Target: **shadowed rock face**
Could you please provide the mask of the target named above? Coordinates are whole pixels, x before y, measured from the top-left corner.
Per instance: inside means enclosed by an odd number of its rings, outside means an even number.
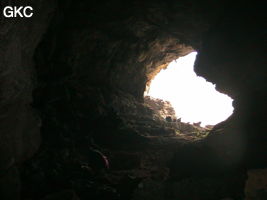
[[[22,3],[17,1],[1,1],[1,6],[23,4],[33,6],[35,11],[34,17],[30,19],[1,19],[0,24],[0,142],[0,199],[52,199],[60,198],[85,199],[91,198],[102,199],[152,199],[220,199],[227,198],[240,199],[244,197],[244,189],[247,169],[266,168],[267,147],[266,128],[266,56],[266,13],[263,6],[258,4],[235,4],[229,1],[153,1],[133,1],[129,2],[117,0],[103,1],[69,0],[45,1],[41,0],[35,1],[29,0]],[[224,122],[215,126],[208,137],[200,141],[178,136],[163,137],[159,128],[162,123],[143,102],[143,95],[146,85],[160,69],[173,60],[194,50],[198,51],[195,67],[196,72],[215,84],[218,90],[227,94],[234,98],[235,113]],[[89,152],[92,147],[110,160],[110,170],[96,169]],[[258,193],[251,188],[245,188],[254,195]]]
[[[50,15],[56,5],[51,1],[44,4],[44,1],[27,1],[36,7],[37,12],[35,16],[32,20],[4,19],[2,15],[2,6],[11,5],[18,3],[11,1],[1,1],[0,34],[0,53],[1,57],[0,62],[0,146],[0,199],[16,199],[19,195],[19,175],[15,166],[16,165],[32,157],[39,147],[40,143],[40,133],[41,119],[30,105],[32,101],[32,93],[34,86],[34,63],[33,58],[35,50],[42,38],[50,22],[51,17]],[[23,2],[22,4],[27,4],[27,2]]]
[[[264,102],[266,101],[266,67],[267,62],[265,54],[266,50],[266,26],[265,19],[261,5],[257,5],[250,7],[245,4],[243,5],[232,5],[227,14],[222,15],[221,21],[208,32],[203,42],[202,49],[198,55],[195,67],[198,74],[205,76],[209,80],[216,83],[216,86],[219,91],[225,92],[234,98],[235,113],[227,121],[215,126],[214,131],[207,140],[212,145],[219,151],[223,149],[228,149],[229,156],[233,155],[235,161],[237,156],[249,167],[262,167],[266,164],[263,158],[266,154],[266,138],[265,129],[266,131],[265,114],[266,106]],[[223,129],[215,133],[216,129]],[[220,136],[218,135],[222,133],[226,133]]]

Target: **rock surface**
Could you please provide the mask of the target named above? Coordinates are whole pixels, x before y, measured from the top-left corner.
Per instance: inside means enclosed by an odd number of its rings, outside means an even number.
[[[128,199],[178,199],[219,200],[227,198],[238,199],[250,198],[251,193],[244,192],[248,172],[249,182],[254,175],[251,170],[267,168],[266,104],[267,100],[266,67],[266,12],[262,2],[241,3],[225,0],[214,1],[208,0],[200,1],[194,0],[184,1],[134,0],[130,2],[118,0],[89,1],[59,0],[20,1],[0,1],[1,7],[10,4],[33,5],[36,14],[30,19],[0,19],[0,150],[0,200],[40,200],[46,198],[56,198],[66,191],[71,191],[70,198],[83,199],[123,200]],[[215,84],[218,90],[227,94],[234,98],[234,112],[232,116],[208,130],[192,125],[179,122],[167,122],[144,102],[143,95],[146,87],[154,76],[171,61],[187,54],[194,50],[198,51],[195,67],[196,72]],[[93,147],[109,160],[110,168],[98,167],[96,159],[89,151]],[[261,180],[255,180],[254,185],[261,185]]]
[[[146,96],[144,97],[144,101],[152,110],[156,111],[158,115],[165,119],[168,117],[170,117],[170,122],[174,120],[175,119],[176,121],[176,115],[174,109],[171,104],[170,102],[161,100],[162,99],[156,99],[152,97],[148,96]]]
[[[246,196],[246,200],[252,200],[257,199],[262,200],[267,198],[267,170],[265,169],[256,169],[252,170],[249,170],[248,173],[248,178],[246,184],[245,190]]]
[[[36,8],[36,15],[32,18],[28,20],[21,20],[17,18],[11,19],[3,18],[2,13],[0,19],[0,53],[1,57],[0,62],[0,146],[0,195],[0,199],[18,199],[20,192],[16,182],[19,181],[19,173],[9,173],[10,170],[14,170],[16,164],[20,163],[32,157],[34,153],[38,150],[41,140],[40,132],[41,120],[39,115],[33,109],[30,104],[32,103],[32,92],[35,86],[34,82],[35,76],[35,67],[33,59],[36,47],[42,39],[50,23],[51,15],[56,7],[54,1],[41,1],[43,0],[34,1],[30,1],[19,3],[22,5],[26,5],[30,4]],[[1,10],[4,6],[16,4],[18,2],[12,1],[1,1]]]

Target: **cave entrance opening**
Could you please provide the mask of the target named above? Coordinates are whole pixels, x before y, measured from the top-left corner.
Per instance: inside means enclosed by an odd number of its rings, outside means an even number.
[[[217,91],[214,84],[206,81],[203,77],[197,76],[194,70],[194,63],[196,58],[197,52],[193,52],[188,55],[175,60],[168,65],[166,69],[163,69],[154,77],[144,95],[170,102],[175,111],[177,119],[181,118],[181,122],[197,123],[201,122],[201,126],[204,127],[210,125],[214,125],[228,118],[233,112],[232,99],[228,96]]]

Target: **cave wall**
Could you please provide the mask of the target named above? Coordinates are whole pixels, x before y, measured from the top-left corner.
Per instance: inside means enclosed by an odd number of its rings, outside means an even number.
[[[42,43],[45,48],[40,47],[45,54],[49,66],[53,65],[53,71],[45,71],[40,65],[40,72],[49,79],[52,73],[63,73],[61,69],[69,70],[69,74],[78,79],[82,78],[87,79],[88,84],[103,85],[107,85],[119,90],[129,93],[139,98],[143,96],[144,88],[147,80],[147,76],[158,66],[168,63],[179,56],[183,56],[199,46],[202,33],[208,29],[210,21],[214,20],[213,16],[219,8],[210,2],[209,8],[193,1],[189,2],[147,2],[136,1],[124,3],[120,1],[108,2],[95,2],[91,3],[84,1],[70,3],[69,7],[62,11],[62,15],[66,15],[61,22],[56,15],[54,22],[58,24],[52,25],[47,35],[46,42]],[[67,76],[63,74],[57,74],[57,76]],[[68,12],[71,8],[72,12]]]
[[[266,101],[266,62],[266,15],[262,4],[253,5],[249,4],[240,4],[236,3],[227,8],[227,13],[224,13],[218,21],[207,33],[203,40],[203,45],[197,57],[195,66],[196,72],[200,75],[205,77],[210,81],[216,83],[216,89],[227,94],[234,98],[234,113],[227,121],[217,125],[213,134],[207,139],[213,150],[219,153],[226,161],[230,163],[235,160],[238,164],[242,163],[248,167],[262,167],[267,166],[263,158],[266,154],[266,125],[265,121]],[[216,133],[216,129],[225,129]],[[222,149],[228,149],[224,153]],[[224,135],[219,135],[222,133],[227,133]]]
[[[200,47],[202,35],[216,19],[222,9],[219,4],[210,1],[206,2],[208,7],[195,1],[165,2],[136,1],[128,2],[117,1],[107,2],[69,1],[65,4],[61,3],[57,11],[44,39],[36,49],[35,58],[39,86],[34,93],[34,107],[44,113],[48,113],[49,118],[53,118],[52,112],[62,112],[62,115],[74,117],[73,112],[81,113],[79,120],[73,120],[75,132],[78,126],[84,132],[97,132],[91,134],[108,136],[104,133],[117,128],[104,128],[99,121],[109,121],[108,115],[114,116],[118,113],[136,113],[135,108],[137,104],[143,101],[143,94],[147,83],[161,67],[163,68],[167,63]],[[67,120],[55,114],[60,123],[65,124]],[[72,101],[73,109],[61,102]],[[49,102],[53,102],[52,111],[47,109]],[[101,131],[94,128],[99,124]],[[91,113],[88,117],[87,113]]]
[[[32,20],[6,19],[1,15],[0,28],[0,41],[1,45],[0,50],[1,57],[0,62],[1,69],[0,104],[0,111],[1,115],[0,120],[0,169],[1,173],[0,190],[0,199],[12,199],[19,196],[18,191],[14,191],[19,187],[18,173],[16,168],[16,164],[20,163],[30,158],[37,150],[40,144],[40,132],[41,120],[39,115],[31,108],[32,98],[32,92],[34,88],[35,72],[33,57],[35,49],[41,40],[49,24],[55,5],[54,1],[33,1],[15,2],[1,1],[1,10],[3,6],[17,4],[25,5],[32,4],[36,9],[37,13]],[[10,184],[15,187],[9,187]]]
[[[41,199],[46,195],[62,189],[65,180],[57,180],[52,171],[57,168],[56,164],[71,165],[77,161],[72,158],[81,154],[75,151],[84,151],[87,145],[92,145],[92,138],[98,143],[112,149],[138,149],[147,145],[147,141],[141,133],[127,126],[126,119],[143,120],[152,113],[142,105],[144,91],[147,83],[161,67],[165,67],[167,63],[194,50],[199,51],[195,67],[196,72],[216,84],[218,90],[228,94],[234,98],[235,113],[228,120],[215,126],[214,131],[200,145],[200,151],[191,149],[192,154],[179,150],[174,157],[171,175],[179,177],[181,172],[206,175],[211,167],[216,170],[229,169],[237,178],[241,182],[237,189],[229,194],[240,196],[244,185],[244,169],[266,167],[266,136],[265,132],[266,90],[266,16],[262,5],[242,4],[235,4],[229,1],[158,1],[133,1],[129,2],[117,0],[107,1],[61,1],[27,0],[22,4],[34,6],[36,13],[32,19],[1,19],[0,38],[1,69],[0,134],[0,199],[19,199],[19,165],[23,187],[21,195],[25,198]],[[176,165],[176,161],[181,162],[184,155],[190,155],[192,160],[184,160],[190,164]],[[201,160],[195,158],[206,156],[211,159],[204,165],[199,164]],[[16,1],[1,1],[1,7],[10,3],[15,5],[23,3]],[[51,176],[48,178],[40,178],[42,173]],[[67,151],[70,156],[66,158],[61,154]],[[195,172],[189,165],[199,166]],[[21,166],[30,157],[37,153],[32,159]],[[70,167],[67,172],[76,171]],[[39,171],[34,174],[36,165]]]

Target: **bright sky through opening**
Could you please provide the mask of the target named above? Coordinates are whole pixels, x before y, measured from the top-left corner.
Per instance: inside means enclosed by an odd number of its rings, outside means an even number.
[[[229,96],[218,92],[215,88],[215,85],[196,75],[193,67],[197,53],[193,52],[170,63],[166,69],[159,72],[152,81],[147,95],[165,100],[170,101],[176,112],[177,118],[182,118],[182,122],[188,122],[192,123],[202,121],[201,126],[210,125],[214,125],[228,118],[233,113],[232,100]]]

